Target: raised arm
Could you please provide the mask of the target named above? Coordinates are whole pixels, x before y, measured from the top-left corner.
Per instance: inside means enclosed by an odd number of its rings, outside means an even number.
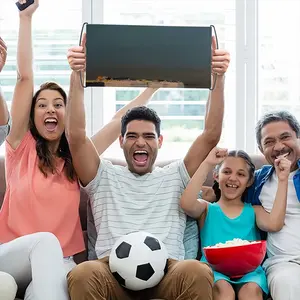
[[[81,46],[71,48],[68,52],[68,61],[73,71],[71,75],[69,95],[67,103],[66,114],[66,129],[65,127],[66,136],[68,140],[73,162],[77,175],[84,186],[85,186],[95,178],[100,162],[100,158],[92,141],[87,137],[86,132],[85,110],[84,105],[84,90],[81,83],[80,76],[80,71],[85,70],[85,38],[84,38]]]
[[[35,0],[33,4],[28,7],[24,10],[19,12],[19,31],[17,51],[17,62],[18,74],[16,86],[14,92],[11,110],[12,123],[10,132],[7,139],[10,144],[14,149],[17,148],[28,129],[29,124],[30,110],[32,102],[34,84],[33,81],[33,71],[32,62],[33,58],[32,49],[32,17],[39,4],[39,0]]]
[[[120,133],[121,118],[125,113],[130,108],[147,104],[147,103],[153,94],[157,89],[153,88],[148,88],[140,95],[116,113],[112,120],[90,139],[86,136],[86,126],[84,108],[84,92],[80,80],[80,71],[84,70],[86,61],[85,54],[85,37],[84,37],[82,46],[71,48],[68,53],[68,60],[72,70],[69,97],[67,104],[66,125],[66,134],[69,144],[75,169],[79,178],[83,185],[87,185],[96,175],[99,167],[100,161],[99,155],[103,153],[118,137]]]
[[[9,115],[6,102],[2,93],[1,86],[0,88],[0,126],[6,125],[8,122]],[[5,43],[1,37],[0,38],[0,74],[5,64],[7,56],[7,48]]]
[[[276,159],[274,163],[276,172],[278,179],[278,185],[274,203],[272,209],[270,213],[266,212],[262,206],[254,206],[255,211],[256,215],[256,222],[258,227],[262,230],[268,232],[276,232],[282,229],[284,223],[286,212],[287,198],[288,182],[288,178],[290,173],[291,163],[288,159],[283,157]]]
[[[191,178],[208,154],[218,143],[221,135],[224,110],[224,91],[225,73],[229,65],[230,59],[229,53],[223,50],[216,49],[216,42],[214,37],[212,40],[212,72],[214,77],[216,77],[216,85],[213,91],[210,92],[207,104],[204,129],[201,135],[199,135],[190,148],[184,160],[185,165]]]
[[[180,204],[185,213],[191,217],[196,219],[200,218],[205,211],[207,207],[207,203],[201,199],[198,199],[198,195],[203,186],[209,172],[211,172],[215,166],[221,162],[226,157],[227,153],[227,149],[220,149],[214,148],[207,157],[200,165],[188,184],[181,197]]]
[[[121,132],[121,119],[124,114],[130,109],[134,107],[142,106],[147,104],[155,92],[156,92],[157,88],[146,88],[142,93],[130,102],[125,106],[120,109],[114,116],[111,121],[107,124],[100,130],[91,138],[96,148],[99,155],[100,155],[117,139]]]

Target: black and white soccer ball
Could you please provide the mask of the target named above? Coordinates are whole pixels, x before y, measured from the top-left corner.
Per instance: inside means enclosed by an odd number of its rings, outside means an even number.
[[[153,287],[159,283],[167,271],[167,267],[168,253],[163,243],[153,235],[149,233],[140,231],[128,234],[118,239],[114,245],[110,254],[109,261],[109,266],[112,273],[120,284],[128,289],[135,291],[141,290]]]

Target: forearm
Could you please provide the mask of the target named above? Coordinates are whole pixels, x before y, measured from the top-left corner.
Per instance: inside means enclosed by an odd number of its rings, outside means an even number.
[[[18,79],[20,80],[29,79],[33,79],[33,69],[32,62],[33,64],[32,35],[32,17],[26,16],[21,16],[19,26],[19,33],[17,51],[17,57]]]
[[[152,96],[156,91],[158,89],[152,88],[147,88],[147,89],[121,109],[115,114],[111,121],[107,124],[100,130],[91,138],[96,148],[99,155],[103,154],[104,151],[117,139],[121,132],[121,119],[126,112],[130,109],[136,107],[146,105],[150,100]]]
[[[85,129],[86,125],[85,117],[84,96],[84,90],[81,84],[80,73],[73,71],[71,74],[69,95],[67,103],[66,116],[66,131],[68,139],[70,143],[76,143],[83,142],[86,137],[86,133]]]
[[[148,104],[148,103],[153,95],[157,90],[157,88],[146,88],[142,93],[132,100],[126,105],[119,110],[118,111],[114,116],[113,118],[120,119],[121,119],[124,114],[130,109]]]
[[[207,133],[208,138],[217,144],[220,138],[222,130],[222,126],[224,113],[224,91],[225,75],[214,75],[217,76],[216,84],[214,90],[210,91],[206,108],[205,125],[204,129]]]
[[[206,205],[205,205],[198,200],[198,195],[203,186],[208,174],[212,170],[212,166],[209,165],[205,163],[202,163],[193,176],[190,181],[183,193],[181,199],[180,204],[183,210],[188,214],[195,217],[200,217],[201,215],[204,211],[206,207]]]
[[[281,229],[283,227],[286,213],[287,198],[288,180],[282,181],[278,180],[278,186],[274,203],[271,211],[269,217],[269,226],[271,230],[277,231]]]
[[[4,98],[2,91],[0,86],[0,126],[2,125],[6,125],[8,123],[9,115],[6,102]]]

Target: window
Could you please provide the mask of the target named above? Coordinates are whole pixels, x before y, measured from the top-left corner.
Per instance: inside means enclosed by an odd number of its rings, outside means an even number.
[[[300,60],[296,53],[300,43],[297,37],[300,26],[300,1],[292,0],[162,0],[51,0],[40,0],[40,6],[34,17],[33,32],[35,58],[34,65],[36,87],[46,80],[55,80],[68,91],[70,71],[66,59],[66,52],[70,46],[78,44],[82,21],[98,24],[102,23],[163,25],[206,26],[212,24],[216,26],[220,46],[231,52],[231,64],[226,76],[225,95],[225,115],[220,145],[230,148],[238,148],[253,153],[257,150],[254,131],[257,119],[265,112],[276,109],[288,109],[300,120]],[[157,110],[162,120],[162,132],[164,136],[164,144],[159,154],[159,160],[183,157],[191,143],[204,127],[204,117],[208,91],[199,89],[160,89],[152,98],[150,106]],[[127,88],[96,88],[85,89],[86,118],[88,135],[93,134],[109,121],[115,112],[140,93],[141,89]],[[18,19],[18,11],[13,1],[0,0],[0,34],[8,45],[9,50],[7,63],[0,76],[0,83],[10,106],[16,79],[16,54]],[[109,157],[124,157],[117,142],[104,153]]]
[[[300,59],[298,54],[294,55],[294,51],[298,52],[300,44],[298,37],[300,25],[300,2],[292,0],[260,0],[258,3],[258,37],[259,41],[258,46],[258,86],[259,90],[258,109],[258,115],[260,116],[265,113],[272,110],[288,110],[294,114],[299,120],[300,114]]]
[[[232,62],[227,75],[226,91],[228,112],[234,110],[235,96],[234,88],[235,76],[235,4],[234,0],[165,0],[117,0],[113,1],[103,0],[103,11],[102,22],[110,24],[166,25],[195,26],[204,26],[215,25],[219,40],[219,46],[230,50],[232,57]],[[208,95],[208,90],[196,89],[160,89],[153,97],[149,106],[157,111],[162,120],[162,133],[164,137],[164,144],[159,153],[159,159],[165,159],[180,158],[184,156],[191,144],[204,128],[204,120]],[[104,110],[108,109],[111,118],[113,113],[139,94],[141,90],[130,88],[107,88],[103,90]],[[226,115],[221,143],[230,147],[235,147],[233,136],[229,134],[232,121]],[[112,157],[123,155],[117,141],[104,155]]]
[[[70,69],[66,58],[67,50],[72,46],[78,44],[80,31],[82,23],[82,0],[63,0],[65,1],[53,0],[49,1],[45,0],[40,0],[40,5],[33,18],[33,30],[34,62],[35,89],[38,89],[39,85],[46,81],[54,81],[60,84],[68,93],[69,85]],[[8,56],[6,65],[0,76],[0,83],[9,107],[11,102],[16,81],[16,55],[18,28],[19,21],[18,10],[13,1],[0,0],[0,34],[6,43],[8,48]]]

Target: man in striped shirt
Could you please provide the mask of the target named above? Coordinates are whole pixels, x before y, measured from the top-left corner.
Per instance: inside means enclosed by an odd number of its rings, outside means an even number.
[[[179,204],[180,197],[190,178],[213,147],[219,142],[222,126],[224,107],[224,74],[228,67],[230,59],[229,54],[223,50],[217,50],[213,38],[212,71],[216,80],[216,85],[209,97],[204,131],[194,142],[183,160],[175,162],[163,168],[154,168],[158,150],[162,146],[163,138],[160,132],[160,119],[154,111],[144,106],[147,101],[131,104],[120,111],[91,141],[85,133],[83,89],[80,83],[79,71],[85,68],[85,58],[84,47],[73,47],[68,54],[69,62],[73,72],[71,76],[70,98],[68,104],[66,129],[75,168],[83,188],[89,196],[96,229],[95,248],[98,260],[83,263],[74,268],[68,275],[69,291],[72,300],[116,299],[116,300],[160,298],[165,299],[180,299],[207,300],[212,299],[213,274],[208,266],[196,260],[184,260],[183,236],[186,223],[186,217]],[[155,234],[166,245],[169,255],[168,272],[156,287],[138,292],[131,292],[120,286],[109,270],[108,256],[113,245],[119,237],[130,232],[141,230]],[[109,161],[98,158],[100,154],[111,144],[121,131],[119,139],[127,163],[126,167],[112,165]]]

